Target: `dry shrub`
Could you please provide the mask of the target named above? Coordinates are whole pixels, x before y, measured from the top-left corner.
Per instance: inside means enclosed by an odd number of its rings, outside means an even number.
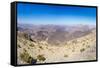
[[[22,47],[18,44],[17,43],[18,48],[20,48]]]
[[[68,55],[64,55],[64,57],[68,57]]]
[[[24,51],[24,52],[20,54],[20,58],[25,62],[32,64],[36,63],[37,61],[37,59],[32,58],[27,51]]]
[[[42,55],[38,55],[37,58],[39,61],[45,61],[47,59]]]
[[[81,48],[83,49],[80,49],[80,53],[81,52],[85,51],[85,48]]]
[[[32,47],[36,46],[33,44],[28,45],[31,47]]]
[[[43,49],[43,47],[41,46],[38,47],[41,49]]]

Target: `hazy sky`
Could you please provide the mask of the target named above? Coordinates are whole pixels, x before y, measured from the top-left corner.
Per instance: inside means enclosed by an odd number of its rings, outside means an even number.
[[[18,3],[17,8],[17,15],[18,23],[33,24],[37,24],[35,25],[41,24],[45,24],[43,25],[48,24],[57,24],[61,25],[76,24],[86,24],[95,25],[96,23],[96,8],[88,7],[83,7],[67,6],[59,6],[45,5],[29,4],[22,3]]]

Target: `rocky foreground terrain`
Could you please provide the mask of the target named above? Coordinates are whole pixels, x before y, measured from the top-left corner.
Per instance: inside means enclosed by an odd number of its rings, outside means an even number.
[[[56,27],[46,29],[48,28],[44,27],[46,28],[41,28],[41,31],[40,28],[35,28],[27,29],[19,28],[17,32],[18,33],[17,40],[17,58],[18,64],[32,64],[45,63],[49,63],[64,62],[79,61],[96,60],[96,29],[94,28],[87,28],[86,25],[83,29],[83,27],[71,27],[70,29],[66,30],[65,29],[65,28],[60,27],[56,26]]]

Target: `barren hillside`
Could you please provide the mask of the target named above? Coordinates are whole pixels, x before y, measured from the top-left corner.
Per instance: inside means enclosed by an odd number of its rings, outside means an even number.
[[[87,31],[85,28],[85,30],[81,29],[70,31],[69,29],[68,31],[62,30],[63,28],[58,29],[56,26],[56,30],[54,27],[49,31],[46,31],[48,30],[42,28],[42,30],[37,29],[39,30],[35,31],[29,31],[30,33],[23,31],[18,31],[17,42],[17,50],[18,56],[16,57],[18,57],[17,61],[18,59],[18,64],[30,64],[45,63],[64,62],[77,61],[94,60],[96,59],[96,30],[94,29],[91,30],[91,29]],[[51,30],[54,29],[55,29],[55,30]]]

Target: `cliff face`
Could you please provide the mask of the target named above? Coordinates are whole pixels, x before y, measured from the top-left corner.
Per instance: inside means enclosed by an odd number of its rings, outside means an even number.
[[[87,31],[82,31],[82,30],[77,32],[73,31],[74,32],[70,31],[71,32],[61,30],[55,31],[57,30],[53,31],[41,31],[36,33],[36,30],[33,34],[32,31],[29,35],[28,33],[24,31],[22,32],[23,31],[18,31],[17,42],[17,50],[18,56],[16,57],[18,57],[17,61],[18,59],[18,64],[29,64],[46,63],[63,62],[78,61],[95,60],[96,58],[96,30],[94,29]]]

